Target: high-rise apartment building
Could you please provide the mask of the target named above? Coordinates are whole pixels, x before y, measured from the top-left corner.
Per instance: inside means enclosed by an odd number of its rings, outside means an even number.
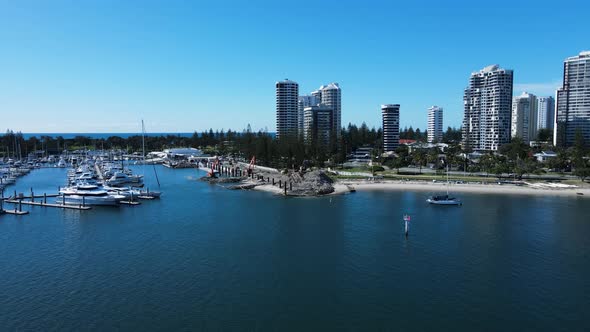
[[[381,105],[382,119],[383,141],[383,146],[384,152],[391,152],[395,150],[399,145],[399,141],[400,131],[399,127],[400,113],[400,104],[387,104],[385,105]]]
[[[309,95],[299,97],[298,106],[298,133],[309,143],[311,130],[307,123],[312,120],[311,113],[306,115],[305,110],[311,106],[313,111],[319,114],[319,118],[323,120],[327,110],[329,110],[332,117],[330,121],[331,127],[328,133],[313,133],[318,137],[329,137],[334,135],[338,138],[341,134],[341,89],[337,83],[329,83],[331,84],[319,86],[321,87],[314,91]],[[314,131],[323,130],[325,126],[322,125],[314,127]],[[314,114],[313,120],[317,118]],[[319,106],[314,109],[313,106]]]
[[[524,143],[528,144],[537,137],[537,99],[535,95],[523,91],[522,95],[513,98],[511,120],[511,138],[520,137]]]
[[[322,104],[332,109],[332,118],[333,131],[339,139],[341,132],[341,89],[337,83],[331,83],[327,85],[320,88],[321,94],[321,104]]]
[[[319,102],[316,98],[316,96],[310,95],[305,95],[303,96],[299,96],[298,101],[298,134],[302,137],[304,137],[304,109],[308,107],[317,105]]]
[[[438,106],[433,106],[428,109],[428,120],[427,127],[428,141],[429,143],[438,142],[442,142],[443,130],[443,108]]]
[[[296,137],[298,134],[298,96],[299,98],[298,85],[295,81],[285,80],[284,81],[276,82],[276,122],[277,138],[280,139],[284,137],[291,136]]]
[[[567,58],[564,62],[564,69],[563,86],[557,90],[556,124],[554,132],[554,144],[558,146],[571,146],[574,144],[576,133],[582,134],[587,145],[590,145],[590,51],[585,51],[576,56]]]
[[[491,65],[471,74],[469,85],[465,90],[464,95],[463,143],[464,148],[479,150],[496,150],[502,145],[510,142],[511,116],[512,93],[513,87],[513,71],[501,68],[497,65]]]
[[[538,97],[537,116],[537,130],[544,129],[549,129],[553,130],[554,126],[555,118],[555,102],[553,96],[549,96],[545,97]]]
[[[304,130],[303,135],[304,139],[307,144],[318,144],[316,145],[324,148],[329,146],[333,128],[333,115],[332,117],[333,110],[328,106],[320,104],[320,105],[309,106],[304,109]]]

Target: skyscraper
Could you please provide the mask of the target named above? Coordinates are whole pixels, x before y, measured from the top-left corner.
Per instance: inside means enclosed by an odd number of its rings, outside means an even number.
[[[443,107],[433,106],[428,109],[428,124],[427,122],[428,141],[429,143],[438,142],[442,142],[443,126]]]
[[[553,130],[555,121],[554,117],[555,113],[555,105],[554,98],[550,96],[545,97],[538,97],[537,120],[537,130],[544,129],[549,129]]]
[[[554,144],[558,146],[572,146],[577,132],[582,134],[587,145],[590,145],[590,51],[585,51],[576,56],[567,58],[564,62],[564,69],[563,86],[557,90],[556,125],[554,132]]]
[[[333,130],[337,137],[339,138],[341,134],[341,89],[337,83],[331,83],[326,86],[320,87],[321,95],[321,104],[325,105],[332,109],[332,120]]]
[[[497,150],[501,145],[510,142],[511,112],[513,81],[513,71],[500,68],[496,65],[491,65],[471,74],[469,85],[465,90],[464,95],[463,143],[464,148],[479,150]]]
[[[304,137],[304,109],[308,107],[317,105],[319,102],[316,98],[316,96],[310,95],[305,95],[303,96],[299,96],[298,101],[298,134],[302,137]]]
[[[285,79],[284,81],[276,82],[276,128],[277,132],[276,134],[278,139],[289,136],[297,137],[298,131],[298,85],[296,82]]]
[[[306,107],[304,110],[304,131],[303,135],[304,139],[307,144],[315,144],[321,147],[328,147],[330,143],[330,137],[332,134],[333,126],[332,122],[333,118],[332,114],[333,110],[327,106],[323,104]]]
[[[400,112],[400,104],[387,104],[385,105],[381,105],[382,117],[383,140],[383,144],[384,152],[390,152],[394,151],[399,145],[399,136],[400,132],[399,128]]]
[[[520,137],[527,145],[531,140],[535,140],[537,136],[537,99],[535,95],[524,92],[521,95],[513,98],[511,120],[511,134],[512,138],[516,137]]]

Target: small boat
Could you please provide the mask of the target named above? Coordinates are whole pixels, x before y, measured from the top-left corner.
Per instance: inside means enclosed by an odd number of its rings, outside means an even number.
[[[456,198],[452,197],[449,197],[449,195],[435,195],[437,196],[432,196],[427,199],[426,201],[431,204],[440,205],[462,205],[462,202]]]

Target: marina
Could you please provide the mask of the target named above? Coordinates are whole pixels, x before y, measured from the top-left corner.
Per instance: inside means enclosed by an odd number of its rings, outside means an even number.
[[[121,205],[134,206],[141,205],[140,200],[153,200],[161,197],[161,192],[144,187],[143,175],[135,175],[126,163],[125,159],[120,152],[118,157],[111,151],[94,151],[91,156],[88,152],[81,154],[55,156],[34,162],[30,162],[23,166],[21,162],[9,160],[8,167],[1,169],[0,206],[0,212],[15,215],[25,215],[30,213],[22,209],[22,205],[83,211],[90,210],[94,206],[117,206]],[[11,188],[18,187],[17,178],[29,174],[32,170],[52,168],[67,171],[62,183],[57,182],[58,193],[46,193],[34,195],[38,190],[32,187],[28,189],[29,194]],[[7,190],[12,190],[13,194],[7,197],[4,195]],[[4,209],[9,204],[13,205],[15,209]]]

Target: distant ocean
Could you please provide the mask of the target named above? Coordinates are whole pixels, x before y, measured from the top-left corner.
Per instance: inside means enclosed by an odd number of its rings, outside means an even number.
[[[112,136],[117,136],[123,138],[127,138],[133,136],[141,135],[141,133],[134,132],[136,133],[23,133],[24,140],[33,137],[41,138],[39,137],[44,136],[49,136],[55,138],[61,136],[65,139],[72,139],[79,136],[89,137],[93,139],[106,139]],[[146,136],[154,137],[172,135],[182,137],[192,137],[193,132],[188,133],[145,133]]]
[[[79,136],[89,137],[93,139],[106,139],[112,136],[117,136],[123,138],[128,138],[128,137],[141,135],[141,133],[134,132],[136,133],[23,133],[24,140],[33,137],[41,138],[39,137],[44,136],[49,136],[55,138],[59,136],[63,137],[65,139],[72,139]],[[151,137],[155,137],[171,135],[181,137],[191,137],[195,132],[183,132],[181,133],[147,133],[144,135]],[[268,132],[273,138],[277,134],[274,132]],[[199,134],[202,132],[198,132]]]

